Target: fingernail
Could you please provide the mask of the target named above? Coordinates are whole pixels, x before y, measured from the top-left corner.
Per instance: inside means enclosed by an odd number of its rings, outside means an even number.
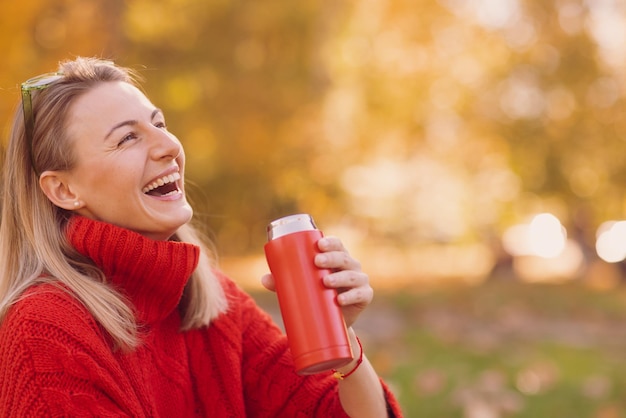
[[[321,265],[325,265],[327,262],[328,261],[326,256],[322,254],[318,254],[320,255],[317,255],[317,264]]]

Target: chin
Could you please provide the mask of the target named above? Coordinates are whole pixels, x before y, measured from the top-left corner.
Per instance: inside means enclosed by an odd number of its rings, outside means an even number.
[[[164,235],[168,235],[165,239],[169,239],[182,227],[190,222],[192,218],[192,213],[191,213],[187,216],[179,218],[176,222],[172,222],[169,226],[170,227],[165,228]]]
[[[143,224],[143,232],[139,232],[143,235],[149,238],[157,240],[168,240],[184,225],[188,223],[192,219],[193,213],[192,207],[187,204],[174,210],[158,212],[154,210],[151,210],[145,213]]]

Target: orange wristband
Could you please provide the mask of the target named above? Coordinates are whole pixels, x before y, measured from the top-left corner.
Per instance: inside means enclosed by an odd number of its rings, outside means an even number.
[[[341,380],[343,380],[352,374],[358,369],[361,364],[363,360],[363,348],[360,339],[356,335],[356,339],[360,349],[360,353],[359,358],[355,366],[352,370],[345,374],[340,372],[335,369],[332,369],[333,375],[336,379]]]

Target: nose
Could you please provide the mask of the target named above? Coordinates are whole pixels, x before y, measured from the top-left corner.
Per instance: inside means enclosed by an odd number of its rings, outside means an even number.
[[[158,127],[153,127],[150,137],[151,155],[154,160],[167,159],[176,159],[182,152],[182,145],[178,139],[172,134]]]

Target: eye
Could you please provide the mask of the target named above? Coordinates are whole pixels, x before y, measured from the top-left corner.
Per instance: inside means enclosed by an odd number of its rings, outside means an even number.
[[[118,141],[117,147],[119,147],[123,145],[127,142],[129,141],[137,138],[137,135],[133,132],[126,134],[119,142]]]
[[[165,122],[161,121],[162,122],[156,122],[155,121],[154,126],[161,129],[167,129],[167,126]]]

